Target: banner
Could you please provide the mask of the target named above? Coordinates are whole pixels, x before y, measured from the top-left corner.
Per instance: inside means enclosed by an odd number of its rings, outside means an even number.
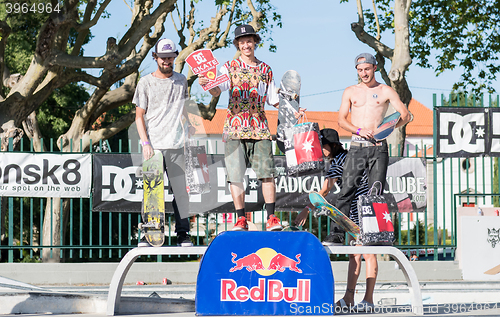
[[[19,197],[61,197],[65,198],[80,197],[90,198],[91,178],[92,180],[91,167],[91,154],[60,154],[20,153],[4,152],[0,154],[0,196]]]
[[[135,175],[142,162],[142,154],[94,154],[94,164],[93,211],[130,212],[140,212],[143,194],[142,180]],[[388,170],[388,182],[385,193],[391,212],[424,211],[426,204],[426,197],[425,160],[418,158],[392,158]],[[288,177],[286,171],[286,162],[284,156],[275,156],[276,176],[276,211],[301,211],[309,202],[308,194],[312,191],[319,191],[325,179],[326,172],[320,171],[297,177]],[[211,191],[203,194],[190,195],[190,213],[195,214],[209,212],[218,212],[223,213],[234,212],[233,202],[226,179],[224,155],[207,155],[207,161]],[[244,185],[246,194],[245,199],[245,206],[247,211],[263,210],[264,200],[260,187],[262,185],[251,168],[246,170]],[[165,189],[166,211],[173,212],[172,204],[173,196],[167,175],[165,175]],[[338,186],[334,185],[333,189],[325,198],[334,205],[340,190]]]
[[[315,315],[333,315],[335,311],[335,287],[329,255],[316,237],[309,232],[242,232],[226,231],[218,235],[209,246],[201,261],[196,286],[196,316],[231,316],[242,315],[246,316]]]
[[[500,109],[479,107],[470,108],[462,107],[436,107],[437,115],[437,156],[442,157],[466,157],[489,156],[500,156]]]
[[[384,197],[386,198],[390,212],[425,212],[427,205],[427,177],[426,160],[423,158],[416,158],[390,157],[386,180],[387,180],[384,192]]]
[[[500,157],[500,108],[489,108],[490,112],[491,120],[490,119],[491,125],[491,145],[490,156],[499,157]]]

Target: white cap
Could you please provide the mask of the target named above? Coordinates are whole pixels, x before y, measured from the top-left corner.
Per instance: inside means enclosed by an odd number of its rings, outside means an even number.
[[[155,52],[158,57],[163,58],[172,57],[176,57],[178,56],[178,52],[175,44],[172,40],[168,39],[162,39],[157,42],[157,43],[155,47]]]

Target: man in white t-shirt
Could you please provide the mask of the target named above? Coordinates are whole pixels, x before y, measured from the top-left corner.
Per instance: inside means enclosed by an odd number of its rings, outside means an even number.
[[[174,61],[178,54],[175,44],[170,39],[161,39],[157,43],[152,54],[158,66],[157,70],[143,77],[139,81],[132,101],[136,106],[136,122],[143,149],[143,159],[147,160],[154,155],[154,149],[161,150],[164,160],[164,168],[167,174],[174,196],[173,205],[176,224],[177,242],[178,246],[193,246],[189,234],[190,227],[189,218],[189,197],[186,191],[184,148],[184,139],[191,128],[184,105],[188,97],[186,76],[173,71]],[[138,246],[150,245],[142,238]]]

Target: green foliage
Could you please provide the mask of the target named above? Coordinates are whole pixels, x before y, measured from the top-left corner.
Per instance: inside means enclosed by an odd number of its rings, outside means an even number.
[[[44,138],[49,139],[51,138],[56,139],[61,135],[66,132],[76,111],[83,106],[89,97],[89,94],[82,85],[71,83],[65,86],[55,90],[51,96],[46,100],[38,110],[37,115],[38,122]]]
[[[2,16],[5,8],[4,5],[1,5],[0,14],[0,19],[4,19],[11,28],[11,33],[8,38],[5,53],[5,63],[9,68],[11,73],[19,73],[24,74],[27,70],[31,61],[36,44],[37,37],[40,28],[46,20],[48,15],[45,13],[34,13],[30,11],[25,14],[13,14]],[[24,2],[31,5],[37,3],[39,1],[32,0],[28,0]]]
[[[500,2],[493,0],[417,0],[411,2],[410,21],[410,37],[411,55],[416,65],[427,68],[434,68],[437,76],[447,70],[452,70],[459,66],[464,69],[460,82],[454,84],[453,90],[471,90],[476,94],[485,90],[491,93],[495,91],[493,85],[500,68],[498,57],[500,50],[500,33],[497,26],[500,21]],[[393,1],[383,0],[377,2],[377,11],[382,33],[386,31],[393,32],[394,22],[394,16]],[[365,16],[370,33],[375,34],[375,16],[370,8]]]

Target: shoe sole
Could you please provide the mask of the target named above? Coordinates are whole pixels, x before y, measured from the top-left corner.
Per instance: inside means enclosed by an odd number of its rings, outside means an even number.
[[[247,229],[238,227],[234,228],[230,231],[248,231],[248,227]]]
[[[283,229],[283,228],[280,224],[279,226],[271,227],[272,228],[267,228],[266,231],[282,231]]]
[[[322,245],[327,246],[343,246],[346,244],[342,243],[328,242],[322,242]]]

